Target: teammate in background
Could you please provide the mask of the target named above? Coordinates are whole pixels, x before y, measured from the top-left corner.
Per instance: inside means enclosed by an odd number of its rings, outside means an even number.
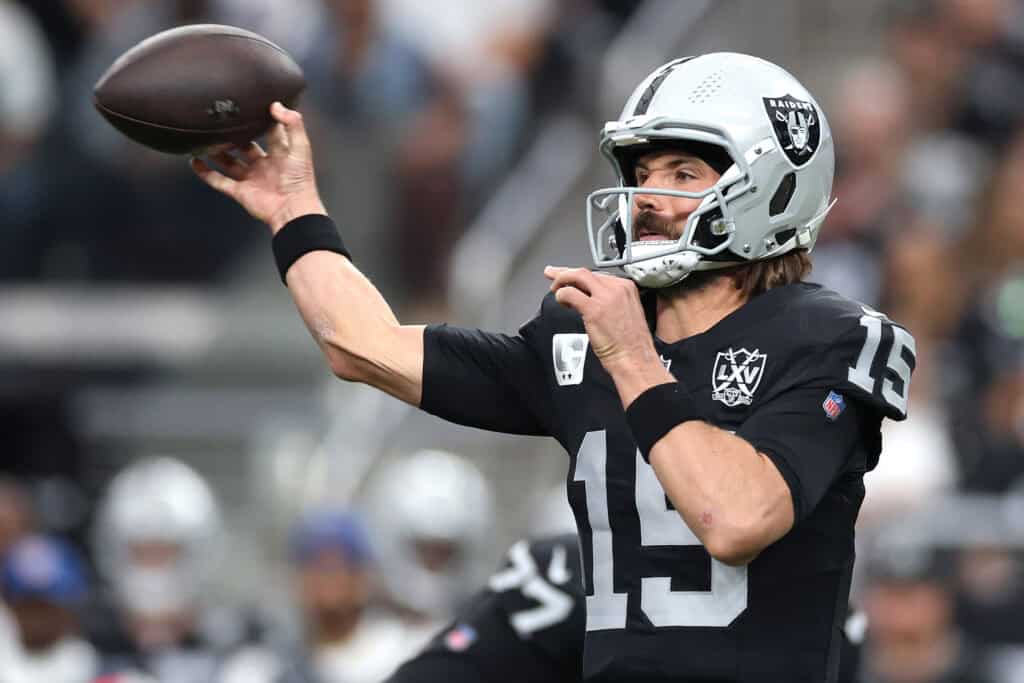
[[[490,545],[490,534],[496,522],[492,487],[479,469],[464,457],[447,451],[427,449],[388,462],[372,475],[362,498],[375,548],[378,554],[383,597],[406,621],[410,630],[411,647],[406,656],[414,653],[447,622],[487,575],[494,559],[485,555]]]
[[[512,336],[438,325],[401,326],[378,291],[355,268],[317,193],[310,145],[300,114],[274,104],[275,127],[266,153],[256,144],[211,153],[221,172],[198,159],[192,162],[197,175],[270,225],[279,272],[336,376],[369,384],[449,421],[497,431],[556,437],[569,454],[568,493],[581,536],[587,616],[584,681],[720,681],[812,683],[835,682],[854,555],[852,532],[864,491],[862,476],[878,462],[882,418],[905,419],[915,345],[912,335],[883,315],[803,280],[810,268],[809,254],[830,206],[835,155],[827,119],[811,95],[792,75],[775,65],[747,55],[717,53],[670,61],[638,84],[618,120],[605,124],[600,146],[619,182],[587,198],[590,249],[599,270],[621,269],[625,278],[579,268],[545,268],[552,290],[537,316]]]
[[[437,635],[421,653],[400,668],[386,683],[430,683],[443,680],[452,683],[497,683],[501,682],[570,683],[581,679],[584,629],[585,623],[579,545],[574,533],[529,541],[520,541],[509,550],[507,562],[469,602],[461,608],[453,621]]]
[[[59,539],[40,535],[29,535],[14,543],[4,556],[0,565],[0,589],[12,622],[0,635],[0,682],[9,683],[89,683],[98,671],[98,658],[94,648],[80,635],[78,613],[86,601],[88,586],[82,559],[69,545]]]
[[[863,601],[869,625],[862,666],[863,683],[989,683],[994,680],[989,652],[958,629],[954,619],[956,557],[921,542],[903,540],[899,545],[879,543],[869,550]]]
[[[402,623],[396,617],[369,608],[375,587],[376,568],[367,532],[361,520],[354,514],[338,510],[318,509],[307,512],[293,527],[290,538],[290,555],[295,574],[295,588],[302,615],[304,643],[299,654],[287,658],[296,663],[295,670],[282,677],[281,683],[380,683],[410,652]]]
[[[109,583],[111,614],[94,614],[92,639],[101,653],[102,673],[113,676],[149,675],[163,683],[271,683],[280,674],[281,664],[269,649],[257,644],[252,625],[238,613],[204,601],[222,539],[219,506],[209,486],[194,470],[178,460],[161,457],[137,460],[115,476],[101,502],[97,519],[94,553],[101,575]]]

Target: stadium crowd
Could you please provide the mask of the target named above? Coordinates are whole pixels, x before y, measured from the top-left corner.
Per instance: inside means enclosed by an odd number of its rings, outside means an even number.
[[[531,124],[553,107],[573,107],[589,115],[597,104],[577,84],[594,74],[600,50],[640,2],[609,0],[453,0],[443,16],[417,0],[0,0],[0,287],[30,283],[221,284],[231,278],[247,250],[266,250],[262,231],[236,207],[197,182],[181,159],[162,157],[122,139],[92,111],[91,84],[116,56],[146,36],[176,24],[208,21],[241,25],[267,35],[296,55],[310,82],[303,104],[317,147],[322,192],[366,271],[404,314],[425,318],[445,317],[450,250],[521,151]],[[880,50],[834,67],[823,97],[837,144],[836,204],[815,250],[813,279],[881,310],[914,332],[918,357],[907,422],[885,424],[880,465],[866,480],[868,492],[859,523],[860,557],[847,636],[862,645],[859,676],[862,683],[1011,683],[1024,680],[1024,290],[1024,7],[1018,0],[896,0],[879,4]],[[2,422],[12,453],[0,486],[0,683],[119,681],[241,681],[360,683],[382,680],[448,622],[460,600],[484,584],[496,556],[483,550],[493,516],[492,483],[460,456],[436,451],[414,453],[350,508],[311,508],[299,515],[280,542],[294,587],[292,619],[260,612],[261,595],[244,605],[220,604],[210,585],[231,568],[218,554],[226,529],[216,496],[201,475],[179,460],[143,455],[94,490],[73,486],[80,463],[59,457],[70,435],[25,423],[16,384],[3,386]]]

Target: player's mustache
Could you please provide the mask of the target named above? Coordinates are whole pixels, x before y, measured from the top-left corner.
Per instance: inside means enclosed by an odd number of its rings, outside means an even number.
[[[662,235],[669,240],[673,237],[671,220],[665,217],[661,216],[650,210],[641,210],[634,219],[633,226],[634,239],[638,238],[643,232],[653,232]]]

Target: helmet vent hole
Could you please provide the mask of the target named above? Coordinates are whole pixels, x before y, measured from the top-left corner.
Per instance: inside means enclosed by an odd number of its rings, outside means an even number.
[[[795,173],[790,172],[783,178],[769,203],[769,216],[775,216],[784,212],[788,206],[791,199],[795,191],[796,182]]]
[[[691,103],[703,103],[712,97],[721,89],[723,75],[721,71],[710,73],[691,93],[689,99]]]

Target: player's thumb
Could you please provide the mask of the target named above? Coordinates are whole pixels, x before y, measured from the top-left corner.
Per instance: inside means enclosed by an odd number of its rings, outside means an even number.
[[[275,102],[271,108],[271,114],[285,129],[288,139],[290,150],[301,158],[306,159],[311,158],[311,145],[307,135],[303,118],[300,112],[289,109],[279,102]]]

